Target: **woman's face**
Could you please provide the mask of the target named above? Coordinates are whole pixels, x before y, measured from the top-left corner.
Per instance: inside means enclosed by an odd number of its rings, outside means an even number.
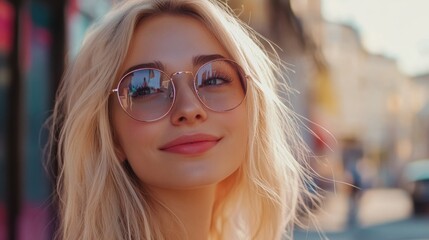
[[[218,183],[236,171],[245,159],[248,135],[247,124],[247,113],[245,101],[233,110],[225,112],[214,112],[203,106],[194,93],[191,75],[183,74],[174,81],[176,91],[176,100],[170,112],[162,119],[152,122],[142,122],[132,119],[122,110],[118,100],[114,99],[111,109],[113,126],[122,155],[121,159],[127,159],[135,173],[142,182],[150,187],[159,187],[165,189],[191,189],[210,185]],[[147,19],[138,25],[132,40],[124,63],[120,70],[122,74],[134,66],[149,63],[162,63],[163,71],[169,74],[181,71],[195,71],[199,66],[194,66],[195,58],[203,56],[221,55],[229,59],[229,55],[208,29],[199,21],[189,16],[171,15],[159,15]]]

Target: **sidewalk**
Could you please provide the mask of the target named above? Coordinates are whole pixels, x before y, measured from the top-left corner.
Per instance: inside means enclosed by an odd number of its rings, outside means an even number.
[[[362,193],[360,199],[355,202],[356,209],[349,211],[349,207],[353,206],[353,201],[349,199],[347,195],[343,194],[332,194],[327,195],[321,210],[316,213],[319,226],[329,240],[429,240],[429,216],[421,218],[412,217],[412,209],[411,200],[407,194],[403,191],[398,189],[374,189]],[[310,240],[323,239],[322,235],[313,228],[308,231],[298,229],[295,233],[295,240]]]

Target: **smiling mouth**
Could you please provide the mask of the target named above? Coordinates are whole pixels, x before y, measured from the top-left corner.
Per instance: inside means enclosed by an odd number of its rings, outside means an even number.
[[[211,135],[199,134],[197,135],[189,135],[180,137],[168,143],[159,149],[162,151],[178,154],[189,155],[196,155],[204,153],[212,148],[217,145],[217,143],[222,139]]]

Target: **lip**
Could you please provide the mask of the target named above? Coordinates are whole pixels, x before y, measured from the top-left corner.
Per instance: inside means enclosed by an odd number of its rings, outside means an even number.
[[[216,145],[222,138],[207,134],[194,134],[190,135],[184,135],[177,138],[171,141],[159,148],[162,151],[173,153],[188,155],[194,155],[201,154],[207,151]]]

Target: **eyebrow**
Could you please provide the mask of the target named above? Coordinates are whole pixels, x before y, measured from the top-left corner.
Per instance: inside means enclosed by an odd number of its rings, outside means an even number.
[[[135,70],[143,68],[153,68],[161,70],[164,70],[164,65],[159,61],[154,61],[154,62],[138,64],[139,65],[135,65],[126,70],[122,75],[123,76],[124,76],[129,73]]]
[[[225,58],[225,57],[219,54],[213,54],[209,55],[198,55],[193,57],[192,61],[194,66],[199,66],[212,60],[218,59],[222,59]]]
[[[194,66],[200,66],[210,61],[218,59],[222,59],[226,58],[222,55],[218,54],[210,54],[208,55],[199,55],[195,56],[192,58],[192,62]],[[135,70],[143,68],[153,68],[158,69],[164,71],[165,67],[160,61],[153,61],[155,62],[144,63],[136,65],[133,66],[126,70],[122,76],[123,76]]]

